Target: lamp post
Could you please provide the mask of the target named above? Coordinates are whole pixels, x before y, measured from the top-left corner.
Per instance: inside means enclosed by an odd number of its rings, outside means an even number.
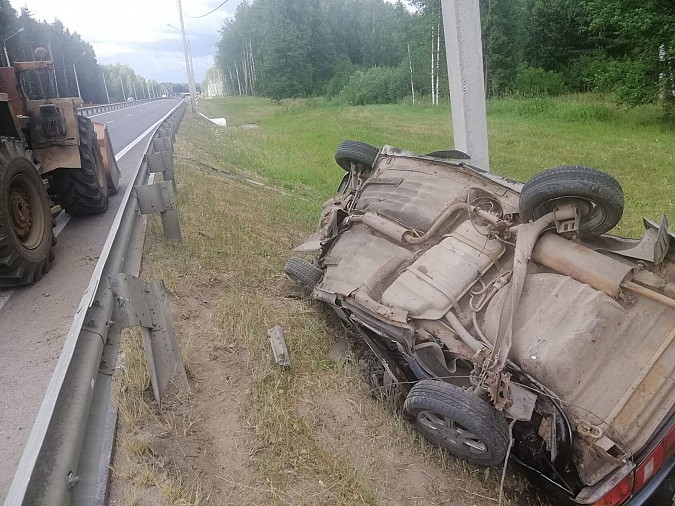
[[[24,31],[23,27],[16,32],[3,40],[3,48],[6,61],[6,66],[9,67],[11,66],[6,46],[6,42],[13,37]]]
[[[196,87],[194,75],[194,69],[192,56],[191,49],[191,44],[188,36],[185,34],[185,41],[187,42],[186,65],[186,71],[188,79],[188,83],[189,89],[191,93],[191,100],[194,99],[193,94],[193,88],[196,96]],[[183,34],[183,31],[172,25],[167,22],[167,26]]]
[[[107,84],[105,78],[105,74],[103,70],[104,69],[101,69],[101,73],[103,81],[106,94],[107,102],[109,105],[110,103],[110,99],[108,91]]]
[[[188,60],[190,60],[190,51],[189,53],[187,38],[184,26],[184,22],[182,8],[181,0],[177,0],[177,4],[179,15],[182,39],[186,63],[186,67],[188,67]],[[192,113],[196,112],[195,102],[196,94],[196,89],[192,71],[191,70],[192,65],[190,63],[190,69],[186,68],[190,95],[190,102]]]
[[[74,59],[72,63],[74,72],[77,89],[79,98],[82,99],[80,89],[78,77],[76,67],[75,65],[76,61],[87,54],[87,52],[86,51],[81,54],[81,55]]]

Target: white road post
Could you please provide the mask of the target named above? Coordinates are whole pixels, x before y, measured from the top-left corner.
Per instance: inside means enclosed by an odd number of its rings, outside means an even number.
[[[489,170],[489,160],[486,109],[480,19],[479,0],[441,0],[443,19],[451,102],[454,143],[454,148],[469,154],[471,164],[484,170]]]

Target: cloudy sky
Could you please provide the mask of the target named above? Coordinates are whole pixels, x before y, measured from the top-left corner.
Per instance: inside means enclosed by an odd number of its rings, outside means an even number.
[[[143,77],[160,81],[186,82],[181,37],[179,32],[166,25],[180,26],[176,0],[69,0],[65,1],[45,0],[9,0],[17,11],[23,6],[28,6],[36,19],[51,22],[59,18],[67,28],[80,34],[82,38],[93,46],[99,63],[126,63]],[[200,19],[193,19],[187,16],[200,16],[220,4],[223,0],[182,0],[185,28],[191,42],[195,79],[201,83],[208,68],[212,65],[219,36],[218,31],[227,17],[232,16],[240,0],[230,0],[214,13]]]

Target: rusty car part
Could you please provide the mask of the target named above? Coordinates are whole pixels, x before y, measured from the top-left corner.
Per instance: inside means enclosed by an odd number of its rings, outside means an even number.
[[[621,283],[621,287],[627,290],[645,297],[667,306],[675,310],[675,299],[659,293],[655,291],[630,281],[625,282]]]
[[[275,361],[279,365],[283,367],[290,367],[291,363],[286,345],[284,332],[283,328],[279,326],[276,326],[267,330],[268,338],[271,346]]]
[[[457,212],[467,210],[467,204],[464,202],[458,202],[448,206],[438,218],[434,222],[427,232],[426,232],[420,236],[414,236],[410,230],[404,235],[404,241],[409,244],[418,245],[426,242],[437,233],[446,225],[448,220]],[[465,196],[461,196],[462,200],[464,200]]]
[[[482,385],[486,390],[489,386],[489,382],[499,376],[505,366],[512,343],[513,327],[514,316],[520,300],[526,275],[528,264],[538,239],[542,232],[552,225],[554,221],[554,215],[552,211],[534,222],[520,225],[518,231],[515,249],[512,278],[507,288],[507,294],[501,308],[498,330],[490,360],[486,363],[486,367],[483,373]]]
[[[601,291],[614,298],[620,298],[622,284],[631,278],[634,266],[606,256],[580,244],[563,238],[549,232],[539,239],[531,255],[534,261],[559,273],[567,275],[596,289]]]
[[[408,233],[408,229],[384,217],[371,212],[368,212],[361,216],[354,216],[349,220],[356,223],[359,221],[373,229],[394,240],[399,243],[405,243],[404,236]]]

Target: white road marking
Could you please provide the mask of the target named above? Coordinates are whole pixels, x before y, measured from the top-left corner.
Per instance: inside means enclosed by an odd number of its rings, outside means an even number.
[[[106,124],[114,123],[116,121],[113,120],[109,120],[111,121],[107,121]]]
[[[127,114],[126,117],[128,117],[132,115],[131,113],[129,114]]]
[[[144,138],[152,131],[158,127],[163,120],[161,119],[154,124],[126,146],[115,156],[115,160],[118,161]],[[53,230],[55,236],[58,236],[63,230],[72,217],[63,211],[56,219],[56,225]],[[10,298],[14,291],[13,289],[6,290],[0,289],[0,311]],[[114,122],[113,121],[107,122],[109,123]]]

